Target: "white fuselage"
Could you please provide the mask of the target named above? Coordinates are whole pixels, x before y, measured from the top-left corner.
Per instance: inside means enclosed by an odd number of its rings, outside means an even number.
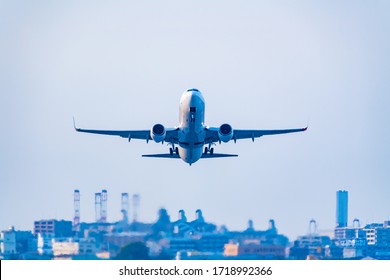
[[[185,91],[180,100],[180,111],[179,122],[180,120],[179,129],[180,129],[179,136],[179,145],[178,149],[180,158],[187,163],[191,164],[199,160],[202,155],[205,138],[205,128],[204,124],[205,108],[205,102],[201,92],[195,89]]]

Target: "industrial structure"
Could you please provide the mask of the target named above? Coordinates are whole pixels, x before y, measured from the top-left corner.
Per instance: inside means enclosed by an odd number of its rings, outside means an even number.
[[[132,198],[133,210],[133,222],[137,222],[138,220],[139,209],[140,203],[140,196],[138,194],[134,194]]]
[[[75,191],[74,189],[74,209],[73,226],[73,230],[75,231],[79,231],[80,219],[80,192],[77,188]]]
[[[129,194],[127,193],[122,193],[121,196],[121,205],[122,221],[127,223],[128,222],[128,218],[129,212],[128,214],[129,208]]]
[[[95,220],[96,222],[100,222],[101,218],[101,193],[95,193]]]
[[[107,194],[107,190],[103,189],[101,193],[101,205],[100,210],[101,208],[100,218],[100,222],[105,223],[107,222],[107,198],[108,198]]]

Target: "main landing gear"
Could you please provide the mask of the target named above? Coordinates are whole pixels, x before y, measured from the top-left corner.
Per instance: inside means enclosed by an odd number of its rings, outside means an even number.
[[[179,155],[178,148],[178,147],[171,146],[173,147],[168,149],[170,150],[169,151],[170,155],[173,155],[174,153],[178,155]]]
[[[214,151],[214,148],[206,147],[204,149],[204,154],[208,154],[209,153],[211,155],[213,155]]]

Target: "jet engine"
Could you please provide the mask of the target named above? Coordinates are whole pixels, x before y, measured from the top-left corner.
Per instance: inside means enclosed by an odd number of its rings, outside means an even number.
[[[152,139],[157,143],[164,141],[166,135],[166,131],[164,126],[161,124],[155,124],[152,128],[150,134]]]
[[[232,139],[233,135],[233,130],[231,126],[232,125],[226,124],[222,124],[219,129],[218,132],[219,140],[226,143],[227,142],[228,142]]]

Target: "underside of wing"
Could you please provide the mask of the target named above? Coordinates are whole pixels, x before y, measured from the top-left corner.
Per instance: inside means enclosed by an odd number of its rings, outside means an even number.
[[[168,154],[152,154],[142,155],[142,157],[148,157],[161,158],[165,158],[180,159],[179,155],[175,154],[176,153],[172,154],[166,153]]]
[[[256,130],[236,129],[232,130],[232,134],[231,134],[229,139],[235,141],[241,139],[250,139],[254,140],[254,138],[258,138],[262,136],[269,135],[285,134],[289,133],[302,132],[307,130],[307,127],[303,128],[286,129],[264,130]],[[215,127],[208,127],[207,126],[206,131],[205,143],[212,143],[219,142],[221,141],[219,133],[219,128]]]
[[[76,131],[85,133],[98,134],[104,135],[119,136],[125,138],[132,139],[136,139],[151,140],[150,134],[150,130],[100,130],[86,129],[76,128]]]
[[[262,136],[269,135],[285,134],[299,132],[306,131],[307,127],[304,128],[288,129],[264,130],[243,130],[237,129],[239,130],[234,130],[233,139],[250,139],[257,138]]]
[[[238,157],[238,155],[234,154],[221,154],[215,153],[211,154],[207,153],[209,154],[202,154],[201,158],[203,159],[214,158],[233,157]]]
[[[78,128],[74,125],[75,130],[78,132],[96,134],[115,136],[119,136],[123,138],[127,138],[130,142],[131,139],[135,139],[146,140],[147,142],[152,139],[150,130],[102,130],[88,129]],[[172,143],[177,143],[178,141],[178,128],[167,128],[165,134],[165,138],[163,138],[164,143],[165,142]]]

